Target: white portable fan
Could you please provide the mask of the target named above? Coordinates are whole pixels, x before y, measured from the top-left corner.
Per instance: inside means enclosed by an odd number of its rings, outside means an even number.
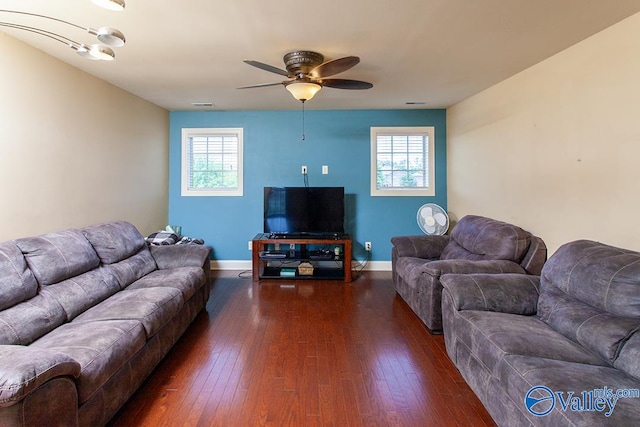
[[[446,212],[441,206],[430,203],[422,205],[418,210],[417,215],[417,222],[421,230],[428,235],[444,235],[447,231],[449,227],[449,218]]]

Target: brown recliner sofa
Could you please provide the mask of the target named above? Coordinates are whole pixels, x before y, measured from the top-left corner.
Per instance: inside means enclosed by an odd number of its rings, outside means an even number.
[[[547,249],[543,240],[515,225],[489,218],[475,215],[468,215],[460,219],[449,235],[437,236],[424,235],[408,236],[397,236],[392,238],[392,275],[396,291],[429,329],[433,333],[440,333],[442,329],[442,287],[440,275],[450,273],[514,273],[539,275],[547,256]]]
[[[210,247],[201,245],[148,246],[139,231],[129,222],[117,221],[76,229],[72,229],[0,243],[0,426],[99,426],[107,423],[167,353],[208,301],[210,286]]]

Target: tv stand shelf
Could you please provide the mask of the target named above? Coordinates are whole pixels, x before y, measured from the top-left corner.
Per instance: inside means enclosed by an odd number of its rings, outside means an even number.
[[[252,275],[253,281],[269,279],[326,280],[342,280],[347,282],[351,281],[352,242],[349,235],[343,235],[332,237],[276,237],[268,233],[261,233],[256,235],[252,241]],[[297,267],[301,262],[307,262],[313,265],[313,274],[309,275],[300,274]]]

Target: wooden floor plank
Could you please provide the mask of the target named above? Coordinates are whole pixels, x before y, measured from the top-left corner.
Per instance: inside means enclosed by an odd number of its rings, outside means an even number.
[[[331,281],[273,281],[256,283],[237,277],[237,272],[215,272],[214,283],[206,312],[201,313],[168,355],[110,423],[114,427],[143,426],[443,426],[494,426],[493,421],[446,355],[443,336],[431,334],[395,293],[389,272],[366,272],[350,283]]]

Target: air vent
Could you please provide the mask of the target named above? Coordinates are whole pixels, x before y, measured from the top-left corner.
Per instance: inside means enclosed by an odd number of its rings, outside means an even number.
[[[194,102],[191,104],[195,107],[212,107],[215,105],[211,102]]]
[[[405,103],[407,104],[405,105],[424,105],[427,103],[423,101],[410,101]]]

